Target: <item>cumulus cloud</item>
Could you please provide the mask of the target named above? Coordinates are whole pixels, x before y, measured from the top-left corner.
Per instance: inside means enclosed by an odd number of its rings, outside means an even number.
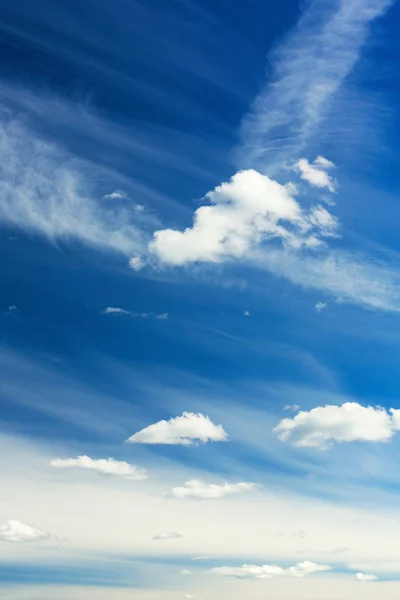
[[[52,536],[35,527],[24,524],[17,520],[9,520],[7,524],[0,527],[0,541],[19,542],[26,542],[43,541],[48,539]]]
[[[321,206],[313,208],[309,213],[305,213],[294,197],[295,189],[292,185],[282,185],[257,171],[250,169],[235,174],[229,182],[222,183],[206,195],[209,204],[202,206],[195,211],[193,225],[182,231],[170,229],[155,231],[153,240],[149,246],[149,250],[156,255],[161,262],[173,265],[182,265],[195,262],[218,262],[232,258],[240,258],[247,257],[251,249],[266,240],[279,239],[287,246],[293,248],[307,247],[313,248],[322,244],[321,237],[334,235],[339,223]]]
[[[362,582],[368,582],[377,581],[378,579],[378,577],[372,574],[368,574],[359,572],[355,576],[356,580]]]
[[[88,456],[83,455],[75,458],[55,459],[50,462],[51,466],[58,468],[78,468],[92,470],[105,475],[112,475],[121,477],[133,481],[140,481],[148,478],[148,472],[144,469],[123,461],[118,461],[113,458],[101,459],[93,459]]]
[[[186,576],[191,574],[191,571],[186,569],[184,569],[180,571],[180,574]]]
[[[329,448],[333,443],[356,442],[388,442],[400,428],[400,410],[394,409],[387,411],[383,408],[369,406],[365,407],[355,402],[347,402],[340,406],[332,405],[320,406],[308,411],[300,411],[295,417],[282,419],[274,430],[283,442],[290,442],[296,446],[309,447],[317,447],[321,449]]]
[[[314,309],[315,307],[316,312],[322,312],[327,306],[327,304],[328,303],[319,301],[319,302],[316,303]]]
[[[145,428],[134,434],[125,441],[130,443],[149,444],[190,445],[200,442],[202,443],[227,441],[228,436],[221,425],[216,425],[211,421],[209,417],[199,413],[199,414],[184,412],[182,415],[168,420],[162,420]]]
[[[8,312],[13,313],[20,312],[20,311],[16,305],[10,305],[8,308]]]
[[[285,576],[300,578],[317,572],[330,571],[331,567],[327,565],[322,565],[308,561],[304,561],[293,566],[286,568],[276,565],[249,565],[245,564],[240,567],[232,567],[228,566],[220,567],[216,567],[210,570],[211,573],[221,576],[240,578],[246,578],[265,579],[274,577]]]
[[[314,186],[321,188],[326,188],[331,192],[335,192],[334,182],[325,170],[334,167],[334,164],[323,157],[319,157],[311,164],[307,159],[303,158],[297,161],[294,166],[295,171],[299,174],[302,179]]]
[[[172,490],[172,496],[179,499],[193,498],[204,499],[219,499],[228,496],[251,492],[255,490],[260,485],[249,482],[241,482],[233,484],[226,483],[222,484],[207,484],[200,480],[193,479],[185,482],[184,486],[178,487],[174,487]]]
[[[144,264],[143,259],[139,256],[134,256],[129,259],[129,266],[132,270],[137,271],[141,270],[144,266]]]
[[[182,534],[175,532],[161,532],[152,537],[153,540],[160,540],[175,539],[182,538]]]

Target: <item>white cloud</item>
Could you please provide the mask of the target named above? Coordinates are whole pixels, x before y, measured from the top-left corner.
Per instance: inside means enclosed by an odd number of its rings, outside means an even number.
[[[180,571],[180,574],[186,576],[191,574],[191,571],[186,569],[184,569]]]
[[[284,408],[285,411],[292,411],[296,412],[300,410],[301,407],[299,405],[295,404],[291,405],[285,405]]]
[[[308,411],[301,411],[291,419],[287,418],[283,419],[274,430],[282,441],[292,443],[296,446],[309,447],[316,447],[323,449],[330,447],[333,443],[356,442],[388,442],[400,428],[400,410],[392,409],[387,412],[384,408],[369,406],[365,407],[355,402],[347,402],[340,406],[332,405],[320,406]]]
[[[359,572],[355,576],[356,580],[362,582],[368,582],[377,581],[378,579],[378,577],[372,574],[368,574]]]
[[[50,535],[35,527],[24,524],[17,520],[9,520],[7,524],[0,526],[0,541],[18,542],[43,541],[49,539]]]
[[[8,308],[8,312],[20,312],[20,311],[17,307],[16,305],[10,305]]]
[[[117,190],[113,192],[105,195],[102,197],[105,199],[121,199],[126,198],[126,194],[123,192],[119,190]]]
[[[153,540],[160,540],[177,539],[182,538],[182,534],[175,532],[161,532],[152,537]]]
[[[129,267],[134,270],[137,271],[141,270],[144,266],[144,263],[141,257],[139,256],[134,256],[129,259]]]
[[[0,110],[0,194],[2,200],[0,206],[0,221],[32,233],[42,235],[52,243],[63,241],[79,240],[88,246],[119,252],[128,256],[139,255],[147,243],[147,234],[143,233],[150,224],[149,217],[138,213],[134,207],[121,206],[117,203],[99,203],[96,199],[98,195],[92,188],[91,183],[97,171],[97,166],[73,157],[60,147],[39,138],[13,118],[9,111]]]
[[[314,163],[315,164],[321,167],[325,170],[331,169],[335,167],[334,163],[325,158],[321,156],[318,156]]]
[[[130,443],[151,444],[186,445],[192,445],[197,442],[205,443],[212,442],[227,441],[228,436],[221,425],[216,425],[211,421],[209,417],[199,413],[199,414],[184,412],[182,415],[168,420],[162,420],[143,429],[133,435],[126,441]]]
[[[168,313],[153,313],[135,312],[127,310],[122,308],[116,307],[107,307],[103,312],[103,314],[117,314],[130,316],[134,318],[141,318],[145,319],[150,318],[155,318],[160,320],[164,320],[168,319]]]
[[[335,192],[334,182],[325,169],[333,166],[333,163],[322,157],[318,157],[312,165],[307,159],[303,158],[297,161],[294,166],[295,171],[299,174],[302,179],[314,186],[321,188],[326,188],[331,192]]]
[[[315,310],[318,312],[322,312],[327,306],[327,304],[328,303],[319,301],[315,305]]]
[[[202,481],[193,479],[185,482],[184,486],[180,487],[174,487],[172,490],[173,497],[180,499],[192,498],[205,499],[218,499],[230,496],[254,491],[258,486],[257,484],[248,482],[241,482],[233,484],[226,483],[222,484],[207,484]]]
[[[248,578],[265,579],[280,576],[298,577],[299,578],[318,572],[330,571],[331,567],[326,565],[322,565],[309,561],[305,561],[293,566],[286,568],[276,565],[248,565],[246,564],[240,567],[231,567],[227,566],[223,567],[216,567],[210,570],[210,573],[222,576],[241,578]]]
[[[129,315],[131,314],[130,311],[117,307],[107,307],[103,312],[103,314],[120,314]]]
[[[128,480],[137,481],[143,480],[148,478],[148,472],[144,469],[123,461],[118,461],[113,458],[101,459],[93,459],[88,456],[83,455],[75,458],[59,459],[55,459],[50,462],[51,466],[58,468],[78,468],[92,470],[102,474],[118,476]]]
[[[190,594],[186,593],[185,593],[185,598],[188,599],[193,599],[196,597]]]
[[[245,316],[251,316],[251,315],[250,311],[246,310],[244,313]]]
[[[318,1],[309,4],[294,29],[277,48],[268,55],[270,76],[268,82],[253,104],[242,125],[242,146],[238,153],[240,164],[255,168],[272,170],[287,162],[291,162],[302,153],[309,143],[326,139],[337,126],[336,122],[329,122],[326,118],[339,91],[346,81],[360,55],[361,48],[365,44],[370,23],[385,12],[394,0],[355,0],[351,2],[339,1],[321,5]],[[330,167],[323,159],[317,159],[317,166],[326,168]],[[354,137],[354,127],[347,128]]]
[[[338,225],[338,221],[320,206],[312,209],[309,214],[305,213],[293,196],[293,187],[285,186],[254,170],[247,170],[236,173],[229,182],[223,183],[207,194],[206,198],[211,204],[202,206],[195,211],[193,225],[182,231],[167,229],[156,231],[148,249],[162,262],[173,265],[182,265],[194,262],[218,262],[232,258],[247,258],[252,249],[264,241],[274,239],[281,239],[286,246],[298,249],[303,246],[313,248],[322,244],[320,237],[334,234]]]

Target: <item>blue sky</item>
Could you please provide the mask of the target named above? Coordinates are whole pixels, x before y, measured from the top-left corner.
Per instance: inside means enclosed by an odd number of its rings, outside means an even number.
[[[0,600],[124,599],[229,598],[335,599],[397,597],[400,564],[395,550],[399,534],[400,445],[399,360],[400,263],[397,142],[400,135],[398,44],[399,4],[390,0],[316,0],[309,2],[170,0],[62,1],[40,0],[32,5],[16,0],[0,3],[0,240],[2,284],[0,288],[0,468],[2,475],[0,506]]]

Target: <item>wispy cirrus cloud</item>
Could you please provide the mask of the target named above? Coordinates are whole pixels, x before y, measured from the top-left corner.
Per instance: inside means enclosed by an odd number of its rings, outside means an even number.
[[[368,36],[370,24],[393,4],[393,0],[330,0],[326,2],[312,2],[304,12],[295,28],[287,37],[268,57],[271,68],[271,75],[264,89],[254,102],[252,108],[243,122],[241,131],[242,145],[238,152],[238,162],[268,172],[288,161],[296,160],[313,137],[320,134],[324,119],[331,108],[336,95],[342,87],[358,59]]]

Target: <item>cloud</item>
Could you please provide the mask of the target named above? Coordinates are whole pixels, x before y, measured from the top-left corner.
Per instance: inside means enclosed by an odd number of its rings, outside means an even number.
[[[43,541],[49,539],[51,536],[37,528],[24,524],[17,520],[9,520],[7,524],[0,527],[0,541],[18,542]]]
[[[185,482],[184,486],[180,487],[174,487],[172,490],[172,496],[178,499],[194,498],[203,499],[219,499],[228,496],[251,492],[255,490],[258,486],[257,484],[248,482],[241,482],[234,484],[230,484],[226,483],[222,484],[207,484],[199,480],[194,479]]]
[[[186,569],[182,569],[184,570],[181,570],[180,574],[186,576],[191,574],[191,571]]]
[[[320,302],[322,301],[315,303],[315,308],[316,312],[321,312],[327,307],[327,303],[325,302]]]
[[[129,259],[129,266],[132,270],[137,271],[141,270],[144,266],[144,264],[143,259],[139,256],[134,256]]]
[[[196,597],[190,594],[186,593],[185,593],[185,598],[188,599],[193,599]]]
[[[299,174],[301,178],[313,186],[321,188],[326,188],[331,192],[335,192],[334,182],[325,170],[328,168],[334,167],[333,163],[322,157],[318,157],[314,163],[312,164],[305,158],[298,160],[293,167],[295,171]]]
[[[119,190],[117,190],[113,192],[105,195],[102,197],[105,199],[122,199],[127,197],[125,193]]]
[[[359,572],[355,576],[356,580],[362,582],[368,582],[377,581],[378,579],[378,577],[372,574],[368,574]]]
[[[131,314],[130,311],[117,307],[107,307],[103,312],[103,314],[120,314],[129,315]]]
[[[19,312],[21,311],[17,308],[17,306],[15,305],[10,305],[8,308],[8,312],[12,313]]]
[[[301,411],[291,419],[287,418],[283,419],[274,430],[279,434],[279,439],[300,447],[316,447],[322,449],[329,448],[333,443],[356,442],[388,442],[400,428],[400,410],[391,409],[387,412],[384,408],[369,406],[365,407],[355,402],[347,402],[340,406],[332,405],[320,406],[308,411]]]
[[[327,3],[313,2],[303,14],[294,29],[279,46],[269,54],[268,59],[270,74],[269,81],[254,102],[242,125],[241,134],[242,142],[237,159],[240,164],[261,170],[271,170],[299,156],[311,142],[321,143],[321,138],[326,139],[331,132],[329,127],[337,127],[337,123],[327,123],[326,119],[334,101],[358,59],[362,48],[366,41],[370,23],[385,12],[394,0],[356,0],[349,2],[337,1]],[[321,156],[316,162],[317,166],[326,169],[328,165]],[[349,128],[353,136],[355,129]]]
[[[37,137],[34,133],[12,116],[11,111],[0,110],[0,193],[2,200],[0,207],[0,221],[29,232],[41,235],[53,243],[78,240],[87,245],[99,249],[119,252],[128,256],[138,255],[147,244],[146,228],[150,226],[149,217],[138,213],[134,207],[121,206],[117,203],[100,204],[96,199],[98,195],[90,182],[97,178],[92,176],[97,172],[97,166],[73,157],[62,148]]]
[[[153,540],[160,540],[175,539],[182,538],[182,534],[175,532],[161,532],[152,537]]]
[[[231,567],[227,566],[223,567],[216,567],[210,570],[211,573],[221,576],[240,578],[247,578],[264,579],[282,576],[296,577],[300,578],[314,573],[328,571],[332,570],[330,566],[322,565],[309,561],[305,561],[293,566],[286,568],[275,565],[265,565],[259,566],[246,564],[241,567]]]
[[[339,223],[322,206],[314,207],[307,215],[293,196],[294,191],[293,186],[283,185],[252,169],[237,172],[229,182],[223,183],[207,194],[206,198],[210,204],[202,206],[195,211],[192,227],[188,227],[183,231],[167,229],[155,231],[153,240],[149,245],[149,250],[163,263],[174,265],[182,265],[195,262],[219,262],[233,258],[237,259],[249,257],[251,250],[267,240],[280,239],[286,246],[298,249],[304,246],[314,248],[322,244],[321,237],[333,235]]]
[[[148,478],[148,472],[144,469],[123,461],[118,461],[113,458],[101,459],[93,459],[88,456],[83,455],[75,458],[59,459],[55,459],[50,462],[51,466],[58,468],[78,468],[92,470],[102,474],[118,476],[131,481],[140,481]]]
[[[155,318],[160,320],[164,320],[168,319],[168,313],[153,313],[135,312],[127,310],[122,308],[116,307],[107,307],[102,313],[106,315],[111,314],[118,314],[130,316],[134,318],[144,318],[142,319],[151,318]]]
[[[251,316],[251,315],[250,311],[246,310],[245,312],[244,310],[244,316]]]
[[[214,442],[227,441],[228,436],[221,425],[216,425],[211,421],[209,417],[199,413],[199,414],[184,412],[182,415],[168,420],[162,420],[145,428],[131,436],[126,441],[130,443],[149,444],[190,445],[199,442],[203,443]]]
[[[296,412],[300,410],[301,407],[299,405],[295,404],[291,405],[285,405],[284,408],[285,411],[292,411]]]

